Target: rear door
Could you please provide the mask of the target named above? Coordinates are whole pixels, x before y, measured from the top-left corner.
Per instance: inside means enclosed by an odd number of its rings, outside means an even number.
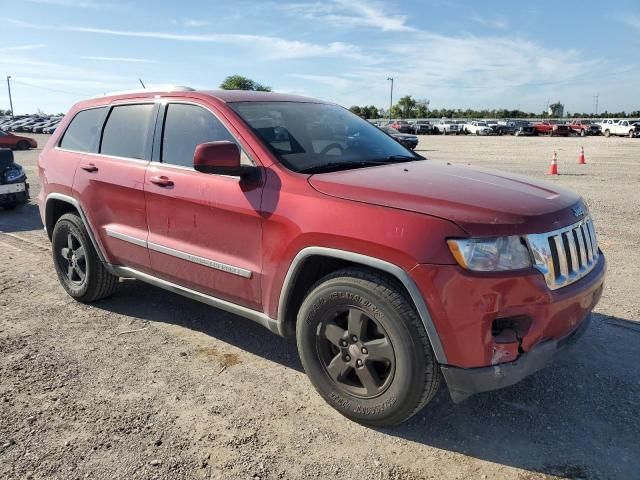
[[[148,167],[145,182],[146,211],[149,230],[148,242],[151,265],[156,275],[169,281],[255,309],[261,308],[262,224],[260,210],[262,183],[244,184],[236,177],[207,174],[193,170],[193,157],[196,146],[202,143],[224,140],[233,141],[242,147],[232,126],[222,122],[222,117],[208,106],[192,103],[169,101],[159,116],[153,162]],[[253,163],[243,149],[243,164]]]
[[[146,244],[148,232],[145,209],[144,186],[145,171],[150,160],[153,133],[158,107],[154,102],[117,104],[108,108],[97,151],[87,153],[81,161],[74,178],[74,189],[96,234],[104,248],[107,259],[112,264],[132,267],[138,270],[150,272],[150,263]]]

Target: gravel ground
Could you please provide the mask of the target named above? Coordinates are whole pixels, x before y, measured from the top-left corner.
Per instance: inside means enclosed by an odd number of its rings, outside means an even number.
[[[518,478],[640,478],[640,370],[637,365],[640,349],[640,311],[635,288],[639,284],[640,140],[598,137],[585,139],[422,136],[418,150],[432,160],[497,168],[543,178],[579,191],[589,203],[609,265],[607,285],[592,326],[577,346],[549,368],[508,389],[479,395],[455,407],[444,390],[418,415],[399,428],[375,430],[348,421],[327,406],[314,391],[301,369],[294,341],[280,339],[251,322],[132,280],[123,281],[115,296],[90,306],[73,302],[59,286],[50,259],[49,246],[34,203],[12,212],[0,212],[0,385],[0,478],[203,478],[232,479],[321,478],[361,479]],[[34,197],[37,192],[36,151],[16,153],[17,160],[27,168]],[[544,177],[554,148],[558,152],[560,177]],[[576,165],[579,145],[585,145],[587,165]]]

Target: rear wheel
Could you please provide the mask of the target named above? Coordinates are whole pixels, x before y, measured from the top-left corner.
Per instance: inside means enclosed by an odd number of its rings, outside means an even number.
[[[403,422],[423,408],[434,396],[440,383],[441,374],[422,323],[412,305],[395,282],[376,272],[363,269],[345,269],[326,276],[312,288],[299,310],[297,325],[297,345],[304,368],[316,390],[331,406],[350,419],[372,426],[389,426]]]
[[[84,224],[77,214],[67,213],[60,217],[55,225],[52,235],[52,250],[54,265],[60,282],[69,295],[80,302],[92,302],[109,296],[116,290],[119,278],[108,272],[98,256],[90,240]]]
[[[30,146],[29,143],[23,140],[17,143],[16,148],[19,150],[25,150],[29,149]]]

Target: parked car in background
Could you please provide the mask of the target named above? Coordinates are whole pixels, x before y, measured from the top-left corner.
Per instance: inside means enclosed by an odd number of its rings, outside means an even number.
[[[411,133],[412,131],[412,127],[409,123],[409,122],[402,120],[397,120],[392,122],[392,123],[387,126],[389,126],[394,129],[401,133]]]
[[[626,119],[615,120],[613,119],[607,119],[601,123],[602,132],[606,137],[613,136],[623,136],[634,137],[636,132],[636,128],[634,125],[633,121]]]
[[[418,143],[418,139],[415,135],[402,133],[395,129],[389,126],[384,126],[379,128],[400,143],[409,149],[413,150],[417,147]]]
[[[568,125],[564,124],[552,123],[548,121],[543,121],[532,124],[537,135],[562,136],[566,137],[572,135],[572,129]]]
[[[433,133],[433,125],[429,121],[423,120],[419,120],[411,124],[412,130],[414,134],[429,134]]]
[[[437,122],[434,126],[434,133],[445,135],[450,134],[458,134],[462,131],[459,126],[455,121],[442,119]]]
[[[487,123],[483,121],[473,121],[466,124],[463,129],[463,132],[468,134],[483,135],[490,135],[494,133],[493,129],[487,125]]]
[[[59,124],[60,123],[57,123],[52,126],[44,128],[42,133],[47,134],[53,134]]]
[[[594,135],[598,135],[601,133],[601,129],[599,125],[591,121],[587,120],[575,120],[569,123],[569,128],[581,136]]]
[[[521,121],[515,120],[500,120],[494,125],[492,127],[496,135],[513,135],[518,130],[521,125]]]
[[[8,148],[14,150],[27,150],[31,148],[37,148],[37,142],[33,139],[28,137],[16,135],[12,133],[0,130],[0,148]]]
[[[25,203],[29,200],[29,186],[25,172],[21,165],[15,163],[13,153],[10,149],[0,148],[0,206],[6,210],[11,210],[15,208],[20,204]]]
[[[513,133],[514,136],[533,136],[537,134],[533,126],[528,122],[518,122],[514,132]]]

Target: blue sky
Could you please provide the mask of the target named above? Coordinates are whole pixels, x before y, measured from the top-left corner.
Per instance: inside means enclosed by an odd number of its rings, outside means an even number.
[[[244,74],[279,91],[318,97],[348,106],[358,104],[388,105],[389,76],[395,77],[395,97],[408,94],[418,99],[429,99],[432,108],[518,108],[539,113],[549,101],[562,101],[570,112],[594,110],[594,95],[599,93],[599,111],[640,110],[640,2],[636,0],[558,2],[549,0],[528,1],[404,0],[400,2],[371,0],[277,1],[236,1],[32,0],[0,0],[2,29],[0,47],[0,79],[11,74],[15,113],[66,111],[78,100],[112,91],[139,87],[138,76],[148,84],[176,84],[215,89],[227,74]],[[4,81],[0,85],[0,108],[9,108]]]

